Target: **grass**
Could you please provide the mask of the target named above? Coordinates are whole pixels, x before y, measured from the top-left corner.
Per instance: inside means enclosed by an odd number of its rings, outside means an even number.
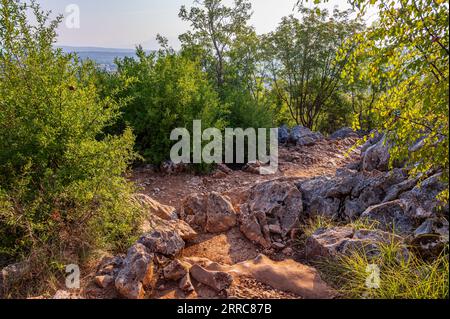
[[[344,298],[357,299],[365,298],[370,299],[449,299],[449,266],[448,253],[443,253],[431,262],[424,261],[410,252],[408,258],[399,258],[402,247],[397,244],[380,244],[380,254],[369,260],[363,251],[355,252],[348,256],[343,255],[336,260],[327,262],[319,262],[317,266],[323,277],[334,285]],[[366,283],[371,273],[370,265],[376,265],[379,270],[379,286],[375,288],[369,288]]]
[[[448,245],[440,255],[432,261],[424,261],[414,254],[410,248],[408,255],[404,255],[405,247],[395,240],[393,234],[391,242],[379,244],[379,254],[374,257],[368,257],[364,250],[356,251],[349,255],[342,255],[336,259],[319,260],[312,263],[319,270],[324,280],[332,285],[340,294],[342,298],[353,299],[449,299],[449,266]],[[377,229],[377,224],[366,220],[362,220],[346,225],[338,224],[330,219],[316,218],[305,223],[301,234],[295,244],[304,246],[305,240],[320,228],[329,228],[339,226],[345,226],[357,229]],[[370,265],[376,265],[379,270],[379,287],[370,289],[366,283],[372,272]]]

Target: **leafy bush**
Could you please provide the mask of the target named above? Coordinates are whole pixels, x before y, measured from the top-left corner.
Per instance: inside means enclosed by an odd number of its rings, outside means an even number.
[[[109,85],[110,94],[115,93],[119,98],[127,100],[126,106],[122,108],[122,115],[113,129],[117,132],[122,132],[128,124],[132,126],[136,137],[136,148],[145,159],[149,162],[157,164],[169,158],[171,146],[176,142],[170,140],[170,132],[176,128],[187,128],[191,133],[193,120],[202,120],[202,127],[221,127],[220,114],[226,110],[220,110],[217,95],[197,63],[169,50],[163,50],[148,54],[138,47],[137,52],[138,59],[128,58],[117,60],[118,72],[113,75],[104,74]]]
[[[76,56],[64,54],[53,48],[55,32],[61,18],[51,21],[35,2],[27,5],[18,1],[0,0],[0,133],[0,246],[0,254],[11,260],[38,255],[46,262],[39,264],[39,271],[64,261],[62,256],[77,255],[92,248],[103,247],[122,250],[132,240],[139,223],[140,211],[131,202],[133,187],[124,176],[128,164],[134,160],[133,146],[134,138],[131,130],[126,129],[122,135],[111,136],[102,134],[103,128],[114,122],[119,114],[119,106],[112,98],[100,98],[93,77],[95,70],[91,64],[81,64]],[[28,21],[28,17],[33,17],[33,26]]]

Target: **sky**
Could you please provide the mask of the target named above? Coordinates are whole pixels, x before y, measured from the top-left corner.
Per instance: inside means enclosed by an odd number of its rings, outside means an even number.
[[[65,19],[58,29],[58,45],[115,48],[134,48],[137,44],[141,44],[147,49],[158,49],[155,38],[158,33],[168,38],[170,45],[177,49],[179,45],[178,36],[189,29],[189,24],[183,21],[177,16],[181,6],[185,5],[189,8],[193,5],[193,0],[40,0],[39,2],[45,10],[50,10],[55,14],[65,14]],[[280,21],[282,17],[294,13],[293,9],[297,0],[251,0],[254,12],[251,23],[259,34],[266,33],[274,30]],[[321,6],[332,10],[337,5],[341,10],[350,8],[346,0],[332,0]],[[70,18],[74,12],[66,9],[71,9],[70,4],[75,4],[79,9],[79,28],[71,28],[66,25],[76,26],[76,20]],[[223,0],[227,4],[231,4],[233,0]],[[312,6],[312,1],[308,1],[307,6]]]

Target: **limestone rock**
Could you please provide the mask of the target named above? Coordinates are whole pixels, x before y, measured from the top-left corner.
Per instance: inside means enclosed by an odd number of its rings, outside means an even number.
[[[185,247],[185,243],[177,231],[170,229],[171,230],[161,229],[156,229],[147,233],[140,237],[138,243],[143,245],[147,248],[150,253],[156,253],[171,257],[178,255]]]
[[[188,294],[194,291],[195,290],[192,284],[189,273],[187,273],[181,280],[179,284],[179,288],[184,292]]]
[[[177,217],[176,211],[174,207],[170,206],[164,205],[160,203],[148,196],[144,194],[135,194],[134,197],[137,202],[145,209],[147,210],[149,215],[155,215],[164,220],[169,220],[176,219]]]
[[[362,169],[368,171],[376,170],[383,171],[387,171],[390,159],[389,146],[386,136],[384,136],[380,141],[373,145],[368,148],[363,155],[362,165]]]
[[[229,274],[225,272],[217,271],[210,271],[196,264],[191,267],[190,271],[190,275],[197,281],[213,289],[218,292],[224,291],[229,288],[233,281],[233,277]]]
[[[164,278],[168,280],[177,281],[186,276],[186,275],[189,271],[189,265],[178,260],[174,260],[168,264],[163,270]]]
[[[207,198],[207,210],[206,231],[210,233],[215,233],[224,232],[230,229],[236,225],[237,221],[237,217],[233,207],[229,199],[215,192],[211,192]]]
[[[358,135],[352,128],[348,127],[345,127],[338,130],[332,134],[330,136],[331,139],[342,139],[352,137],[359,137]]]
[[[420,227],[415,230],[411,244],[423,259],[432,259],[440,255],[445,248],[449,242],[449,223],[447,219],[440,217],[435,218],[431,218],[426,220]]]
[[[290,133],[289,130],[289,129],[285,124],[278,129],[278,139],[280,144],[285,144],[288,142]]]
[[[124,260],[123,268],[119,272],[115,281],[115,286],[120,295],[129,299],[140,299],[144,298],[146,292],[146,288],[148,288],[152,282],[153,276],[153,257],[154,257],[144,245],[137,243],[129,249],[126,257]]]
[[[183,211],[182,218],[191,226],[206,232],[213,233],[223,232],[227,231],[236,225],[237,221],[236,213],[230,199],[215,192],[212,192],[205,195],[197,194],[192,195],[186,198],[183,203]]]
[[[307,257],[311,259],[324,258],[335,258],[341,255],[348,255],[355,252],[364,252],[367,257],[370,258],[378,255],[380,251],[379,246],[380,243],[389,243],[393,240],[401,242],[403,241],[400,236],[395,236],[389,233],[378,230],[355,230],[349,227],[335,227],[328,229],[322,228],[317,230],[312,236],[307,239],[305,246],[305,252]]]
[[[361,218],[364,218],[378,222],[378,228],[387,231],[394,231],[399,234],[409,234],[413,232],[415,228],[415,221],[411,217],[406,214],[406,206],[403,200],[396,200],[394,201],[388,202],[373,206],[369,207],[363,214],[362,212]]]
[[[296,126],[291,130],[289,138],[289,142],[296,145],[301,146],[310,146],[315,144],[315,143],[323,138],[322,134],[313,132],[309,129],[300,125]]]
[[[246,202],[240,205],[240,212],[239,219],[241,232],[250,240],[261,245],[268,249],[271,245],[273,234],[286,238],[291,231],[299,224],[299,216],[303,210],[302,198],[301,194],[295,186],[289,182],[273,181],[268,181],[257,185],[250,189]]]

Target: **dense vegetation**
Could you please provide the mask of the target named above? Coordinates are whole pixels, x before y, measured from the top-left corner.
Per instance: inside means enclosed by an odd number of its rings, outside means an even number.
[[[132,202],[133,185],[126,180],[127,168],[139,159],[156,165],[168,159],[171,146],[170,132],[178,126],[191,130],[192,120],[201,118],[203,126],[255,128],[302,125],[328,134],[346,125],[367,133],[374,129],[389,132],[389,138],[393,143],[392,160],[407,159],[414,164],[411,175],[439,168],[448,182],[448,92],[449,82],[448,5],[442,0],[391,1],[357,0],[352,2],[359,15],[353,20],[348,12],[307,9],[299,1],[297,14],[282,19],[277,29],[268,34],[258,35],[250,24],[251,6],[247,0],[236,0],[232,7],[225,6],[221,0],[198,0],[193,8],[180,8],[179,17],[190,24],[190,30],[179,36],[183,47],[178,51],[171,49],[163,36],[158,36],[161,46],[160,51],[148,53],[137,47],[137,59],[128,58],[117,60],[118,72],[110,73],[100,70],[92,63],[54,49],[60,17],[53,21],[36,3],[27,4],[18,0],[0,0],[0,265],[25,258],[31,261],[44,260],[35,271],[35,279],[45,276],[48,270],[59,269],[69,256],[82,256],[98,247],[120,251],[133,239],[140,223],[140,211]],[[364,26],[362,16],[370,5],[378,6],[379,18],[372,26]],[[424,146],[412,155],[408,148],[422,137]],[[441,196],[448,201],[448,189]]]

